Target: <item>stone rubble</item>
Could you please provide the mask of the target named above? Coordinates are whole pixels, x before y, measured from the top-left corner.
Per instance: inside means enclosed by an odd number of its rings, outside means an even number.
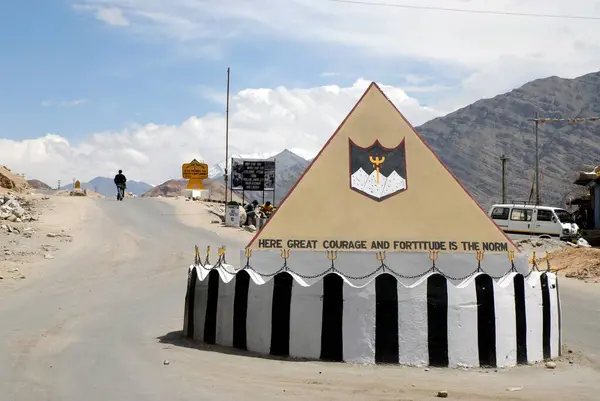
[[[17,197],[8,193],[7,195],[0,195],[0,220],[4,220],[13,223],[37,221],[39,218],[33,214],[32,207],[32,203],[24,198]]]

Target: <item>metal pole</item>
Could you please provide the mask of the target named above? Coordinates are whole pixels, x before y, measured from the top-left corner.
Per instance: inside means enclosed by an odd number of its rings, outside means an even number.
[[[228,132],[229,124],[229,97],[230,75],[230,69],[228,66],[227,71],[227,86],[226,91],[227,95],[226,100],[226,130],[225,137],[226,135],[225,154],[225,171],[224,175],[225,183],[225,205],[227,205],[228,195],[227,197],[228,183],[228,143],[229,139],[228,135],[229,131]]]
[[[536,111],[535,120],[535,153],[536,157],[535,166],[535,177],[536,205],[540,204],[539,181],[539,158],[538,139],[538,135],[539,115]]]
[[[505,166],[507,158],[506,158],[504,154],[501,156],[502,172],[502,203],[505,204],[506,202],[506,196],[505,177]]]

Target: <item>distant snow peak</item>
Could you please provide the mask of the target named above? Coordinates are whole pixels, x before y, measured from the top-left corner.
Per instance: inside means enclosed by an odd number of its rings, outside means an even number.
[[[351,187],[376,198],[381,198],[399,191],[406,189],[406,180],[394,171],[387,178],[379,172],[379,182],[377,182],[377,171],[374,170],[369,176],[361,167],[360,169],[351,175]]]

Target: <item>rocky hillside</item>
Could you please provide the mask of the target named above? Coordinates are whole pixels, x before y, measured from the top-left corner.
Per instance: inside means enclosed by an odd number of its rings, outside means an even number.
[[[507,196],[509,200],[527,200],[531,186],[535,164],[535,146],[534,123],[529,121],[538,111],[540,117],[562,118],[569,117],[587,117],[600,115],[600,73],[592,73],[573,79],[554,77],[536,80],[510,92],[488,99],[481,100],[446,116],[427,122],[417,129],[445,163],[482,205],[486,207],[501,199],[501,163],[499,157],[502,153],[506,153]],[[546,204],[564,206],[566,194],[573,190],[572,182],[577,176],[576,171],[584,165],[596,163],[600,158],[600,121],[580,124],[539,124],[539,134],[542,201]]]
[[[173,179],[158,185],[142,195],[142,197],[156,197],[160,196],[165,197],[185,196],[185,190],[188,184],[188,180],[180,179]],[[210,191],[210,199],[217,200],[224,200],[225,188],[223,182],[219,180],[209,179],[203,181],[204,187],[205,189]],[[234,200],[241,202],[241,197],[234,194]]]
[[[5,166],[0,166],[0,194],[8,191],[19,192],[24,192],[29,189],[29,185],[23,176],[19,175],[14,172],[9,168]]]
[[[47,184],[41,181],[34,179],[30,179],[32,180],[27,180],[27,182],[31,188],[35,189],[44,190],[50,190],[54,189],[52,188]]]

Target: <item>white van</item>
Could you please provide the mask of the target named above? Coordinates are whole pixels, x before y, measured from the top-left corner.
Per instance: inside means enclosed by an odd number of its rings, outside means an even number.
[[[488,214],[501,229],[508,234],[533,235],[546,238],[553,237],[557,237],[563,240],[569,240],[577,237],[579,228],[568,211],[560,208],[545,206],[539,206],[527,204],[496,204],[491,207]]]

